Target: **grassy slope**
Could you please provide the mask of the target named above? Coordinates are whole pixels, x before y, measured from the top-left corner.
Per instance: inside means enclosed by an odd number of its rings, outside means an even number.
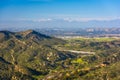
[[[108,80],[106,79],[113,80],[119,80],[120,78],[119,74],[120,75],[119,71],[120,71],[119,67],[120,57],[120,40],[115,38],[78,38],[80,39],[76,38],[78,39],[68,39],[66,40],[68,43],[64,45],[59,45],[58,48],[74,50],[94,51],[96,52],[96,54],[92,56],[85,56],[74,59],[72,59],[64,61],[64,65],[68,66],[65,68],[60,68],[49,74],[45,79],[49,79],[60,80],[58,79],[67,80],[99,80]],[[104,64],[104,63],[108,63],[109,64]],[[60,75],[62,76],[59,76]]]

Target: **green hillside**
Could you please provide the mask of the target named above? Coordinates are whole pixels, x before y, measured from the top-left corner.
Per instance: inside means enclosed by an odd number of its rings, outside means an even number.
[[[28,30],[26,31],[18,32],[0,31],[0,80],[89,80],[119,80],[120,78],[120,71],[119,67],[120,59],[120,39],[112,38],[90,38],[70,39],[64,40],[53,37],[48,36],[37,32],[33,30]]]

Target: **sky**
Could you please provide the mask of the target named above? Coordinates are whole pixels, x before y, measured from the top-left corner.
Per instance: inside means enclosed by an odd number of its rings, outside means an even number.
[[[81,19],[85,20],[94,19],[116,19],[120,18],[120,0],[0,0],[0,21],[4,21],[19,20],[43,20],[47,19],[47,20],[60,18],[69,19]]]

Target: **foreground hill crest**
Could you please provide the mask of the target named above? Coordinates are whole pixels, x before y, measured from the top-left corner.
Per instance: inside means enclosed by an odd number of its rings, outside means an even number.
[[[1,41],[6,40],[7,40],[11,38],[15,38],[20,39],[24,38],[28,39],[35,38],[39,40],[39,39],[44,38],[52,38],[50,36],[46,36],[46,35],[40,33],[33,30],[25,30],[27,31],[17,32],[4,31],[0,31],[0,40],[3,40]]]

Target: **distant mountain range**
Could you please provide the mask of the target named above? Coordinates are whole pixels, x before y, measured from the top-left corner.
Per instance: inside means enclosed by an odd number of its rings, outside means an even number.
[[[23,30],[39,28],[39,29],[44,28],[60,28],[67,29],[71,29],[75,30],[73,29],[84,28],[82,29],[89,28],[120,28],[120,19],[110,20],[89,20],[87,21],[77,20],[61,19],[41,19],[37,20],[18,20],[4,21],[0,21],[0,30],[11,30],[12,27],[12,30],[16,30],[18,31]]]
[[[47,29],[35,29],[35,30],[44,34],[52,36],[58,37],[62,36],[61,37],[69,36],[73,37],[71,36],[76,36],[91,37],[120,37],[120,28],[88,28],[84,29],[80,28],[76,29],[59,29],[55,28],[57,29],[49,28]]]

